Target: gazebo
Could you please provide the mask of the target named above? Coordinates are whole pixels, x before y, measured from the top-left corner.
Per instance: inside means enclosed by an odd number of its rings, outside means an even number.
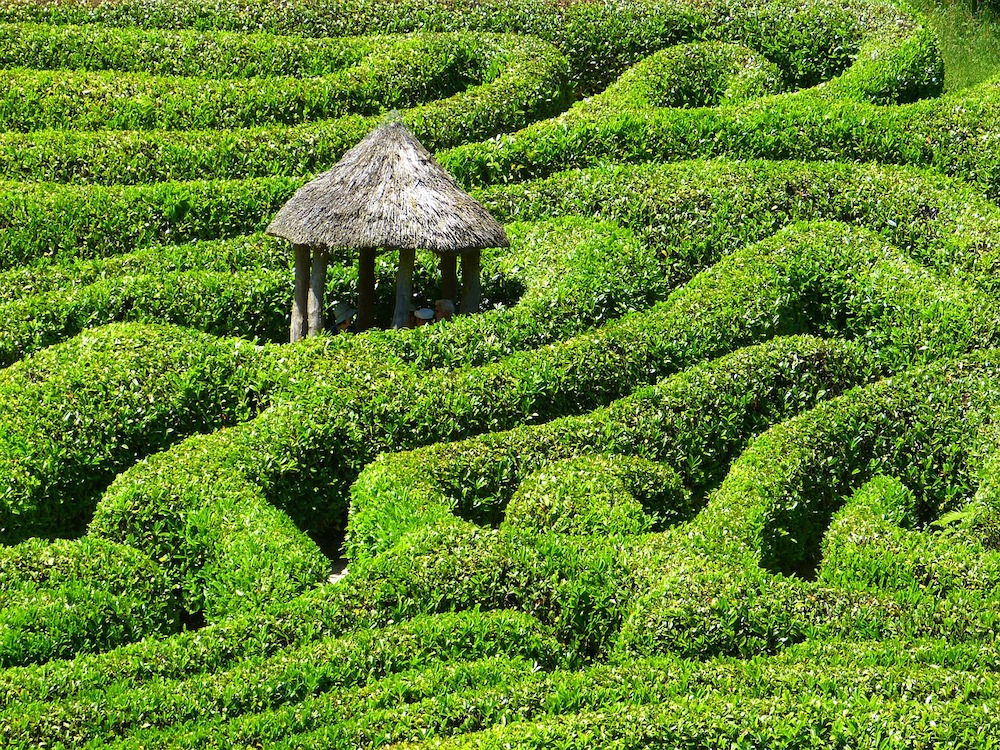
[[[323,314],[328,250],[333,247],[359,251],[357,328],[362,331],[374,325],[375,258],[380,251],[399,250],[395,308],[392,324],[395,329],[405,326],[409,316],[416,249],[430,250],[438,255],[442,281],[442,297],[454,300],[458,292],[457,259],[461,255],[462,285],[459,312],[477,313],[480,303],[480,250],[510,245],[504,229],[481,204],[465,193],[410,132],[398,115],[392,115],[351,150],[332,168],[301,187],[276,215],[265,232],[291,241],[295,258],[295,288],[291,320],[291,342],[324,329]]]

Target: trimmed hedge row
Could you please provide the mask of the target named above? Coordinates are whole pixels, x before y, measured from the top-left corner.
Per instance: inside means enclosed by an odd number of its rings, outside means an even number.
[[[152,181],[303,174],[328,168],[375,126],[388,97],[401,107],[416,88],[414,103],[441,93],[390,68],[373,79],[365,63],[343,74],[355,82],[359,98],[334,119],[303,124],[216,131],[145,132],[48,130],[34,134],[8,133],[0,137],[0,173],[18,179],[108,183],[147,183]],[[480,80],[455,94],[404,110],[403,115],[425,147],[433,150],[521,128],[530,122],[562,111],[569,101],[566,60],[554,48],[537,40],[508,36],[474,35],[425,36],[416,38],[441,56],[444,77],[454,68],[459,70],[463,85]],[[234,98],[233,106],[226,105],[218,117],[241,117],[239,110],[256,119],[258,111],[273,111],[278,121],[303,120],[303,112],[324,106],[305,93],[305,105],[283,101],[304,87],[319,86],[324,98],[331,87],[326,79],[289,86],[283,79],[219,80],[204,88],[200,79],[169,79],[178,82],[178,118],[203,118],[186,124],[208,127],[219,106],[214,89],[220,87]],[[169,106],[148,108],[149,98],[137,94],[133,99],[136,117],[170,117]],[[89,104],[91,97],[74,97],[68,106],[94,107],[92,126],[105,122],[104,103]],[[409,71],[408,57],[422,50],[409,36],[398,42],[403,51],[396,56]],[[204,107],[191,109],[191,98],[185,91],[192,86],[211,94]],[[120,74],[87,74],[85,85],[96,75],[116,91],[121,87]],[[260,81],[277,81],[277,89],[258,92]],[[37,77],[65,77],[83,74],[31,73]],[[121,105],[116,96],[112,107],[117,112]],[[185,124],[179,119],[160,126]]]
[[[945,274],[960,270],[968,273],[972,282],[991,290],[997,274],[1000,215],[996,205],[966,183],[920,169],[839,163],[706,160],[664,165],[634,165],[575,171],[523,184],[489,188],[477,194],[487,208],[502,221],[567,215],[598,216],[618,221],[664,256],[670,287],[685,281],[735,248],[763,239],[795,221],[839,220],[872,230],[925,266]]]
[[[460,148],[447,165],[464,181],[479,184],[542,176],[564,167],[589,165],[613,152],[617,161],[716,155],[814,158],[817,142],[812,127],[786,128],[785,121],[803,109],[802,102],[812,101],[818,128],[831,129],[826,107],[839,96],[882,99],[895,95],[913,67],[914,90],[902,98],[941,93],[940,60],[926,31],[907,20],[879,16],[883,8],[871,18],[877,18],[878,36],[896,41],[863,49],[850,73],[811,98],[769,101],[767,108],[733,116],[714,112],[668,113],[666,126],[647,122],[649,111],[633,112],[646,97],[635,98],[634,86],[619,87],[599,116],[570,114],[571,128],[550,122],[511,137]],[[7,134],[0,141],[0,173],[13,177],[61,181],[144,182],[154,179],[236,178],[317,171],[334,162],[375,123],[351,118],[328,124],[219,133],[123,134],[112,137],[83,133]],[[563,69],[542,49],[531,49],[526,57],[547,61],[542,66],[505,61],[525,83],[476,87],[450,105],[440,102],[417,108],[407,115],[420,139],[434,151],[524,127],[529,120],[551,115],[568,105]],[[730,8],[719,28],[732,28],[735,38],[772,52],[791,25],[792,49],[807,47],[799,61],[786,64],[801,68],[805,61],[832,59],[809,49],[817,26],[835,35],[826,52],[851,53],[850,36],[858,30],[851,10],[820,4],[806,6],[769,3],[758,9]],[[906,122],[898,129],[899,137],[892,141],[878,125],[880,112],[855,117],[872,135],[863,139],[861,158],[869,161],[868,145],[912,152],[915,141],[907,136]],[[952,110],[943,109],[944,120],[930,136],[954,131],[947,119]],[[942,136],[941,154],[947,158],[952,142]],[[923,152],[922,158],[905,162],[923,164],[935,157]],[[697,96],[710,98],[717,83],[705,82],[710,90]],[[803,144],[789,152],[788,138]],[[718,135],[730,124],[728,142]],[[796,28],[791,19],[801,20],[805,28]],[[828,149],[837,153],[842,138]],[[911,119],[922,123],[927,111]],[[892,45],[903,36],[899,51]],[[504,68],[496,59],[491,67]]]
[[[683,536],[667,534],[649,544],[636,560],[637,587],[650,592],[637,600],[623,627],[617,647],[624,656],[669,650],[692,655],[749,654],[773,651],[810,635],[826,633],[862,638],[934,636],[959,641],[992,637],[999,622],[994,586],[921,584],[929,575],[944,575],[957,562],[972,568],[990,562],[977,547],[959,548],[931,540],[922,543],[942,550],[910,569],[922,577],[901,588],[878,593],[853,585],[831,590],[823,577],[817,587],[799,579],[769,575],[768,571],[809,576],[820,561],[821,540],[843,497],[875,474],[892,473],[914,493],[916,520],[926,524],[943,512],[961,506],[973,494],[977,465],[977,436],[996,408],[996,349],[959,359],[942,361],[851,392],[768,430],[750,444]],[[829,544],[838,545],[836,525]],[[864,523],[851,531],[864,535]],[[830,575],[836,576],[837,552]]]
[[[399,348],[381,345],[395,335],[365,335],[345,344],[334,338],[331,345],[341,354],[319,360],[302,348],[307,387],[291,385],[294,400],[269,410],[251,424],[200,441],[196,452],[215,451],[216,459],[192,466],[184,448],[160,456],[120,477],[101,503],[92,528],[160,557],[159,548],[180,549],[186,541],[151,537],[145,516],[169,502],[179,528],[185,528],[184,516],[194,508],[214,503],[208,479],[223,467],[262,488],[271,503],[291,514],[300,527],[318,532],[342,526],[346,512],[346,488],[364,465],[380,452],[461,437],[596,408],[644,383],[773,334],[771,309],[733,329],[733,314],[741,315],[741,301],[727,285],[717,292],[719,305],[712,313],[715,325],[697,312],[703,305],[695,291],[681,294],[675,302],[607,324],[599,332],[530,352],[516,354],[496,364],[454,373],[424,374],[420,367],[406,366],[392,353]],[[196,563],[180,572],[196,592],[202,585]],[[194,596],[190,603],[201,606],[201,596]]]
[[[979,283],[988,284],[997,274],[996,236],[1000,230],[1000,210],[970,186],[927,171],[867,165],[719,160],[670,165],[603,168],[483,191],[478,197],[503,222],[574,215],[615,220],[633,230],[640,239],[668,257],[668,287],[684,281],[734,247],[761,239],[796,220],[829,219],[858,223],[882,234],[888,241],[913,253],[918,260],[940,270],[962,267],[973,270]],[[4,253],[0,254],[0,271],[44,258],[64,260],[120,254],[154,244],[226,237],[261,230],[301,183],[301,179],[269,178],[256,180],[176,182],[142,187],[46,186],[13,185],[0,201],[0,221],[6,222]]]
[[[692,699],[709,704],[723,695],[732,703],[774,700],[808,691],[814,703],[832,709],[861,696],[918,712],[918,707],[955,701],[980,705],[995,698],[997,689],[993,676],[957,667],[909,663],[899,659],[838,665],[837,661],[852,651],[843,643],[815,651],[827,658],[805,660],[812,651],[804,650],[794,659],[699,663],[672,658],[638,659],[626,664],[600,665],[577,671],[528,672],[521,661],[512,667],[494,660],[476,662],[463,669],[448,666],[407,673],[413,687],[401,689],[396,675],[391,675],[365,691],[306,699],[296,710],[289,707],[192,727],[139,732],[116,743],[114,747],[190,747],[227,748],[261,744],[277,748],[376,747],[385,739],[434,746],[452,736],[459,745],[482,739],[481,731],[491,729],[486,738],[510,731],[515,738],[557,718],[580,712],[611,711],[627,724],[621,713],[644,706],[651,712],[676,711]],[[913,650],[897,643],[896,647],[912,658]],[[875,681],[880,692],[872,694]]]
[[[752,50],[742,46],[717,42],[680,45],[654,53],[627,70],[600,95],[588,100],[583,106],[590,107],[607,105],[614,106],[627,102],[630,107],[711,107],[736,104],[778,92],[782,89],[781,75],[776,65]]]
[[[292,277],[288,271],[238,274],[234,275],[217,272],[189,271],[180,273],[156,274],[103,280],[81,288],[49,293],[0,305],[0,367],[8,366],[26,355],[65,340],[85,330],[120,321],[167,324],[190,327],[218,336],[234,336],[275,341],[287,338]]]
[[[840,746],[883,748],[939,746],[954,742],[957,746],[998,747],[995,737],[1000,730],[989,704],[966,704],[954,701],[923,704],[918,701],[898,701],[889,697],[856,695],[831,700],[805,699],[800,692],[790,691],[773,697],[741,700],[724,693],[707,694],[646,707],[627,703],[536,722],[515,723],[448,741],[429,740],[412,745],[419,748],[471,748],[506,750],[552,746],[643,748],[663,743],[677,747],[789,748],[825,748]]]
[[[111,649],[153,635],[161,636],[177,630],[179,608],[162,571],[150,560],[135,550],[98,539],[84,538],[77,541],[34,539],[12,547],[0,547],[0,667],[5,668]]]
[[[990,596],[1000,582],[1000,558],[994,549],[987,549],[973,527],[945,527],[948,533],[940,533],[940,520],[922,531],[918,530],[919,508],[914,493],[897,479],[879,476],[860,487],[833,517],[823,540],[822,563],[818,573],[819,580],[830,585],[863,589],[885,589],[898,592],[915,589],[942,597],[964,590]]]
[[[219,241],[204,241],[153,247],[103,258],[81,259],[66,259],[64,263],[16,267],[0,273],[0,304],[47,294],[77,289],[114,278],[126,278],[158,273],[178,273],[194,271],[239,274],[256,271],[272,271],[288,269],[292,265],[288,242],[262,234],[252,234]],[[329,271],[337,272],[334,265]]]
[[[990,350],[959,360],[945,360],[859,390],[774,429],[757,440],[736,463],[699,520],[703,535],[696,543],[714,547],[720,555],[721,528],[725,526],[726,549],[746,548],[760,557],[763,566],[781,571],[815,556],[831,513],[839,506],[846,487],[857,486],[873,473],[894,473],[915,495],[918,520],[924,524],[971,498],[976,482],[975,469],[968,466],[969,457],[974,455],[978,428],[987,423],[997,395],[989,383],[996,371],[996,350]]]
[[[351,487],[351,514],[347,544],[349,555],[355,562],[377,558],[408,534],[439,525],[452,526],[461,518],[489,526],[501,525],[509,499],[522,482],[549,462],[600,451],[614,463],[621,456],[634,456],[665,464],[663,471],[677,470],[685,486],[700,491],[720,479],[730,459],[749,436],[814,401],[865,379],[866,369],[857,349],[845,343],[790,337],[742,350],[706,365],[696,366],[590,414],[478,436],[455,444],[439,444],[404,453],[382,456],[369,465]],[[689,518],[695,509],[674,494],[670,523]],[[787,401],[776,383],[793,390]],[[781,393],[781,403],[768,400]]]
[[[725,695],[735,702],[772,698],[809,689],[814,700],[831,705],[870,691],[872,679],[880,678],[883,695],[898,695],[898,701],[916,704],[930,697],[939,701],[954,700],[956,690],[966,702],[985,702],[997,694],[994,680],[988,675],[977,681],[973,672],[897,662],[880,672],[866,664],[834,665],[789,660],[783,664],[722,662],[705,664],[658,657],[621,664],[593,666],[582,671],[519,672],[494,661],[475,662],[464,673],[481,675],[479,684],[450,678],[458,670],[433,669],[408,675],[415,685],[393,704],[387,699],[398,686],[394,675],[384,679],[357,703],[352,693],[335,701],[322,697],[304,701],[299,710],[281,709],[202,727],[138,733],[117,743],[115,747],[190,747],[225,748],[259,744],[282,748],[342,747],[377,747],[382,738],[434,746],[448,736],[465,743],[487,728],[500,735],[509,728],[515,736],[538,722],[573,713],[616,710],[668,704],[676,707],[686,700]],[[444,678],[451,690],[431,691]],[[837,656],[848,651],[841,643]]]
[[[222,466],[263,490],[270,501],[290,514],[304,530],[342,528],[346,507],[345,488],[377,453],[496,430],[596,408],[646,382],[778,333],[817,330],[829,333],[844,330],[863,341],[877,367],[902,368],[915,359],[989,345],[997,316],[989,297],[939,279],[899,257],[870,233],[835,224],[793,229],[734,256],[649,311],[609,323],[598,332],[531,352],[515,354],[497,364],[455,373],[422,374],[422,369],[402,364],[395,334],[369,335],[344,344],[333,340],[338,357],[307,365],[309,389],[292,385],[293,400],[265,413],[253,423],[198,442],[197,455],[216,453],[215,458],[193,464],[183,447],[121,476],[99,507],[94,528],[159,557],[159,548],[181,549],[185,541],[151,537],[145,517],[169,498],[180,529],[189,510],[218,502],[205,489]],[[177,571],[193,593],[188,603],[202,607],[203,574],[195,563]]]
[[[198,722],[197,724],[136,731],[128,737],[107,745],[113,748],[143,747],[148,748],[202,748],[245,747],[253,743],[275,747],[295,734],[311,731],[335,722],[338,728],[325,732],[326,747],[345,746],[359,747],[375,745],[387,739],[400,741],[405,737],[403,725],[414,723],[427,728],[432,722],[419,719],[430,700],[450,695],[463,697],[472,691],[501,690],[540,671],[538,664],[520,657],[503,656],[486,658],[464,663],[443,663],[387,675],[362,688],[337,691],[336,696],[326,693],[275,709],[246,714],[229,721],[222,720]],[[452,714],[450,723],[467,727],[474,721],[470,715],[460,718]],[[458,698],[456,705],[470,705]]]
[[[10,746],[57,742],[79,744],[88,741],[110,741],[142,728],[169,726],[189,720],[231,719],[241,715],[278,707],[335,690],[355,688],[393,673],[446,663],[500,656],[530,659],[543,668],[556,666],[562,657],[560,647],[535,619],[515,612],[447,614],[416,619],[380,630],[365,630],[343,638],[329,639],[280,653],[268,659],[248,662],[230,669],[182,681],[156,681],[139,688],[121,682],[104,690],[65,702],[24,703],[0,715],[0,728]]]
[[[617,162],[675,161],[694,158],[714,157],[861,161],[926,166],[979,184],[994,200],[1000,190],[1000,167],[992,145],[1000,99],[995,86],[987,85],[912,105],[891,108],[805,95],[772,98],[741,107],[684,111],[636,107],[628,99],[608,100],[604,106],[579,104],[556,122],[543,122],[501,139],[462,146],[439,156],[441,161],[466,184],[481,185],[542,177],[559,170],[597,165],[611,152]]]
[[[193,240],[226,238],[263,230],[273,215],[303,182],[280,177],[240,182],[220,182],[206,181],[167,183],[137,187],[54,186],[47,184],[7,183],[0,199],[0,223],[4,242],[0,251],[0,272],[27,265],[114,256],[154,245],[180,243]]]
[[[238,340],[224,340],[177,328],[117,324],[93,331],[43,352],[0,372],[0,537],[8,545],[32,536],[77,534],[88,520],[96,500],[115,474],[142,456],[159,451],[189,434],[246,420],[258,411],[265,386],[257,381],[259,355],[252,345]]]
[[[522,481],[504,508],[504,524],[507,528],[529,533],[550,530],[557,533],[577,535],[635,535],[651,531],[656,527],[691,515],[690,499],[677,473],[669,468],[638,457],[597,455],[572,458],[554,462],[537,470]]]
[[[482,254],[484,311],[476,315],[457,316],[445,324],[423,327],[404,335],[380,336],[378,343],[400,359],[421,369],[442,368],[453,369],[486,365],[517,352],[552,344],[605,324],[628,313],[641,311],[666,298],[670,292],[657,253],[615,222],[572,216],[557,219],[507,224],[506,229],[512,246],[502,250],[487,250]],[[439,293],[433,264],[413,282],[415,291],[431,307]],[[386,298],[380,314],[388,320],[394,300]],[[385,271],[389,287],[395,268],[390,265]]]
[[[516,79],[522,89],[538,85],[541,76],[548,73],[552,90],[565,83],[565,62],[557,52],[532,39],[465,34],[426,34],[379,38],[360,63],[339,72],[318,77],[258,76],[247,79],[159,76],[142,73],[17,70],[5,73],[6,88],[0,97],[0,126],[9,131],[30,131],[54,128],[80,130],[225,129],[279,124],[286,125],[350,115],[375,116],[389,109],[408,107],[450,96],[477,83],[477,94],[491,99],[490,85],[497,79],[504,89]]]
[[[214,78],[249,78],[259,76],[282,76],[313,77],[327,75],[358,64],[381,44],[376,37],[359,37],[312,39],[296,36],[284,37],[271,34],[152,30],[91,25],[56,25],[25,23],[0,23],[0,67],[43,70],[108,70],[166,76],[198,76]]]
[[[625,268],[647,269],[646,276],[656,275],[656,261],[636,247],[628,234],[608,225],[578,219],[510,228],[515,247],[502,262],[526,287],[521,303],[496,315],[509,323],[511,337],[494,337],[491,347],[470,348],[455,355],[455,360],[490,356],[490,351],[505,351],[527,345],[521,338],[551,340],[564,332],[589,325],[597,302],[601,313],[642,300],[651,290],[644,287],[642,274],[626,281]],[[199,477],[196,497],[210,491],[217,502],[189,521],[194,527],[172,528],[156,515],[144,519],[144,534],[164,533],[155,557],[174,560],[188,555],[199,566],[214,570],[241,548],[235,540],[241,533],[245,549],[259,551],[259,534],[235,523],[227,526],[230,511],[222,512],[214,506],[221,502],[226,509],[236,504],[227,493],[257,508],[266,506],[256,485],[243,485],[231,466],[209,481],[187,465],[184,473]],[[279,591],[301,590],[326,576],[301,572],[303,552],[297,544],[287,545],[287,565],[278,565],[278,559],[286,560],[280,544],[275,555],[250,555],[230,567],[240,574],[211,599],[210,612],[219,613],[260,604]],[[398,345],[424,368],[427,362],[479,336],[480,325],[463,326],[462,318],[424,331],[411,331],[414,343]],[[183,268],[196,263],[203,257],[212,256],[219,267],[242,264],[259,252],[252,240],[233,243],[212,243],[169,249],[166,262]],[[282,382],[294,377],[299,363],[314,368],[323,361],[311,349],[289,364],[285,347],[256,354],[268,363],[255,374],[253,363],[246,363],[235,387],[242,381],[255,382]],[[142,252],[136,256],[79,264],[72,270],[57,269],[50,275],[58,278],[75,269],[85,279],[118,267],[134,271],[151,270],[156,264],[156,256]],[[97,404],[75,406],[93,427],[101,426],[101,434],[116,434],[121,426],[103,421],[107,415]],[[80,480],[72,462],[49,467],[49,481],[72,482]],[[324,487],[304,484],[294,490],[295,496],[314,507]],[[124,314],[153,315],[159,310],[156,302],[146,302],[139,308]],[[218,538],[230,545],[229,557],[214,557]],[[261,450],[254,436],[249,444],[236,441],[255,457]],[[185,301],[183,295],[162,300],[172,308]],[[547,261],[558,251],[566,256],[550,268]],[[257,463],[249,476],[274,470]],[[175,493],[190,480],[178,479],[170,492]],[[400,334],[384,334],[382,343],[395,342]],[[309,570],[325,571],[327,566],[310,563]],[[273,243],[265,243],[264,256],[270,256]],[[37,478],[37,469],[24,468],[28,475]],[[216,439],[228,441],[235,433],[229,432]],[[298,389],[303,386],[285,383],[282,388]],[[370,379],[372,373],[361,368],[360,375]],[[560,265],[578,261],[574,270]],[[220,536],[220,528],[228,528],[231,534]],[[196,447],[194,460],[202,460]],[[328,345],[319,342],[320,353]],[[84,288],[92,294],[95,285]],[[228,312],[228,326],[234,320]],[[192,314],[206,315],[205,309]],[[125,296],[119,287],[115,294]],[[217,308],[209,304],[208,313]]]
[[[535,530],[521,522],[519,514],[504,520],[506,505],[520,482],[553,461],[575,457],[580,462],[594,450],[608,451],[600,461],[615,467],[614,472],[637,484],[649,481],[652,459],[685,474],[684,455],[698,456],[703,445],[712,445],[720,463],[740,449],[747,436],[825,396],[861,371],[855,350],[838,343],[793,338],[746,350],[684,373],[590,415],[475,438],[455,444],[430,446],[412,452],[381,456],[365,470],[353,487],[349,546],[355,585],[369,592],[371,604],[405,618],[427,606],[448,609],[515,607],[525,609],[553,626],[557,636],[577,652],[591,657],[606,651],[636,590],[629,579],[626,534],[644,530],[619,523],[608,536],[580,528],[569,534]],[[653,500],[659,494],[662,524],[676,524],[692,517],[697,507],[678,488],[669,468],[655,467],[671,483],[648,488]],[[748,415],[745,405],[756,402],[759,409]],[[626,457],[644,453],[646,462]],[[478,529],[469,522],[500,528]]]
[[[879,67],[878,58],[887,58],[898,65],[914,52],[908,46],[926,44],[926,31],[896,7],[872,2],[745,2],[724,0],[707,4],[647,1],[625,4],[606,2],[564,4],[554,0],[477,3],[434,0],[348,0],[319,7],[302,0],[284,4],[232,0],[226,3],[191,0],[152,3],[142,0],[92,6],[84,2],[59,2],[36,7],[15,0],[7,3],[0,14],[5,20],[17,22],[84,23],[95,22],[124,27],[220,29],[302,34],[309,36],[348,36],[416,31],[448,31],[465,29],[537,36],[558,46],[570,60],[577,82],[586,92],[601,88],[634,63],[659,49],[701,37],[734,41],[765,52],[796,86],[813,85],[842,71],[855,58],[862,67]],[[906,88],[907,77],[900,73],[897,88]]]

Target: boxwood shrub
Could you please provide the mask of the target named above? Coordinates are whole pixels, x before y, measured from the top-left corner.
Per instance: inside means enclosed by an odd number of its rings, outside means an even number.
[[[98,498],[115,474],[144,455],[158,451],[190,434],[245,420],[257,412],[263,388],[258,387],[253,364],[259,355],[253,345],[239,340],[221,339],[183,329],[151,325],[117,324],[89,332],[0,371],[0,514],[0,540],[9,545],[33,536],[62,536],[80,532]]]
[[[138,74],[101,73],[25,72],[25,82],[8,93],[13,118],[27,118],[22,127],[29,130],[31,122],[117,130],[48,129],[35,133],[6,133],[0,140],[0,173],[12,179],[113,184],[284,175],[296,176],[326,170],[377,125],[387,108],[406,107],[401,114],[424,145],[433,150],[493,136],[559,112],[569,103],[566,59],[555,49],[539,40],[506,35],[460,34],[405,37],[381,53],[376,49],[366,61],[335,76],[298,82],[285,78],[222,79],[152,78]],[[440,81],[421,79],[411,70],[423,52],[436,58]],[[119,128],[187,128],[162,132],[123,130]],[[31,99],[31,107],[21,106],[17,91],[31,88],[20,96]],[[93,92],[87,96],[70,96],[74,88]],[[163,104],[150,110],[152,97]]]
[[[531,659],[542,668],[559,664],[562,649],[533,617],[511,612],[481,613],[471,612],[418,618],[381,629],[364,630],[342,638],[331,638],[211,674],[199,675],[183,681],[154,681],[142,687],[120,683],[103,691],[62,702],[25,703],[0,715],[7,742],[21,744],[44,742],[80,744],[89,741],[111,741],[138,730],[197,720],[238,717],[244,714],[279,707],[334,690],[357,688],[387,675],[421,667],[500,656]]]
[[[136,550],[102,540],[85,537],[75,541],[33,539],[14,546],[0,547],[0,667],[5,668],[111,649],[150,636],[164,636],[179,628],[179,603],[160,568]]]

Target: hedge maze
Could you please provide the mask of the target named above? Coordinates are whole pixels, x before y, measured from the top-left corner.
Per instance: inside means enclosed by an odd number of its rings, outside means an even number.
[[[1000,746],[1000,431],[992,418],[1000,409],[1000,89],[995,81],[944,96],[942,59],[922,19],[884,0],[487,0],[219,0],[5,1],[0,18],[0,578],[0,737],[5,747],[461,747],[906,748]],[[484,312],[425,327],[285,342],[293,283],[290,248],[261,232],[299,185],[330,166],[394,108],[446,168],[506,225],[512,247],[483,253]],[[332,252],[327,300],[351,300],[357,281],[356,258]],[[433,257],[418,253],[414,301],[434,304],[439,284]],[[395,257],[377,259],[377,318],[390,317]]]

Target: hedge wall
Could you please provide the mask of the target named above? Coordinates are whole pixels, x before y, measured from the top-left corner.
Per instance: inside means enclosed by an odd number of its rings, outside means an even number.
[[[33,128],[32,106],[87,128],[0,134],[0,173],[10,178],[0,202],[0,365],[0,395],[0,487],[8,487],[4,541],[88,532],[77,541],[32,540],[6,550],[15,561],[0,594],[0,670],[0,735],[10,747],[113,745],[120,747],[541,746],[885,746],[989,743],[996,697],[996,482],[997,178],[994,85],[940,98],[942,61],[922,20],[880,0],[527,3],[217,0],[7,3],[0,7],[0,60],[9,67],[9,127]],[[295,188],[365,134],[382,108],[400,105],[418,137],[509,226],[512,248],[484,254],[486,312],[411,331],[370,333],[278,345],[290,294],[288,248],[255,235]],[[257,345],[171,327],[121,323],[39,350],[108,320],[168,322],[261,339]],[[334,251],[330,302],[351,296],[355,258]],[[97,98],[66,97],[51,86],[116,95],[134,88],[117,121]],[[439,296],[433,257],[419,256],[415,302]],[[393,257],[380,258],[378,315],[389,311]],[[342,582],[327,582],[345,531],[351,568]],[[180,113],[191,85],[227,100]],[[223,130],[111,131],[109,127],[211,127]],[[126,592],[118,583],[135,571],[145,586]],[[155,117],[141,103],[155,93],[165,104]]]
[[[89,652],[108,650],[150,636],[166,635],[178,629],[179,601],[173,596],[162,570],[149,559],[131,548],[92,538],[83,538],[77,541],[33,539],[18,545],[0,548],[0,667],[39,663]]]
[[[0,372],[0,519],[0,540],[9,545],[33,536],[73,535],[86,524],[98,497],[115,474],[145,455],[157,452],[189,434],[249,419],[259,408],[263,389],[256,380],[253,364],[258,355],[252,344],[233,339],[219,339],[181,329],[119,324],[83,334],[76,339],[48,349]]]
[[[569,102],[566,59],[554,48],[532,38],[478,34],[443,34],[380,39],[356,67],[318,78],[263,77],[210,79],[190,77],[154,77],[141,73],[27,71],[13,75],[6,98],[0,97],[0,117],[12,131],[50,128],[37,133],[5,133],[0,140],[0,173],[11,179],[110,184],[143,184],[165,180],[297,175],[326,170],[378,123],[385,111],[398,106],[422,143],[432,150],[511,131],[562,110]]]

